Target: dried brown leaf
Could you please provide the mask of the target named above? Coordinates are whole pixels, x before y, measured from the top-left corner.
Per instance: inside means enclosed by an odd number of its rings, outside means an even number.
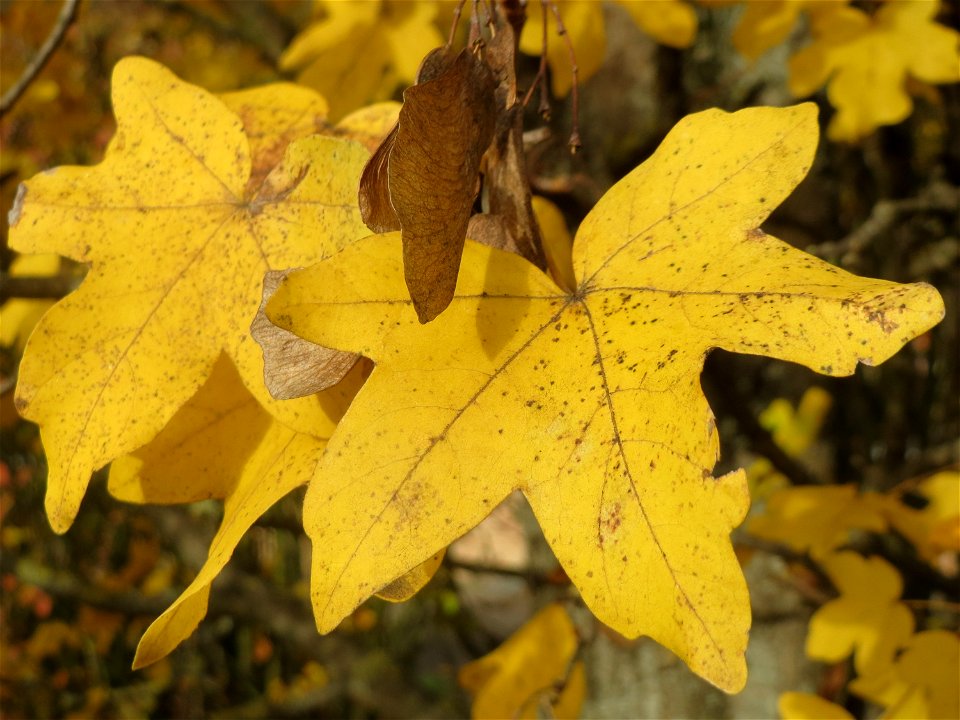
[[[483,213],[473,215],[469,221],[466,234],[468,238],[494,248],[517,253],[517,249],[512,237],[510,236],[503,218],[497,215]]]
[[[405,91],[395,142],[389,156],[388,175],[390,198],[402,228],[405,277],[408,290],[421,323],[429,322],[446,308],[453,296],[467,227],[477,190],[480,161],[492,138],[495,121],[494,80],[490,68],[465,49],[459,53],[439,75]],[[442,56],[433,53],[424,63],[425,68],[446,63]]]
[[[314,394],[337,384],[357,362],[359,355],[331,349],[312,343],[274,325],[265,315],[264,308],[281,282],[291,270],[267,272],[264,277],[263,298],[251,327],[251,336],[260,345],[264,359],[264,379],[268,390],[275,399],[286,400]]]
[[[484,158],[486,203],[490,213],[502,218],[506,231],[510,236],[516,252],[542,269],[546,267],[541,238],[531,202],[531,194],[523,151],[522,130],[522,107],[516,104],[500,116],[497,132]]]
[[[486,207],[489,213],[499,216],[504,229],[511,239],[509,250],[516,252],[540,267],[545,267],[541,238],[531,204],[531,196],[523,153],[523,111],[517,100],[515,66],[516,40],[512,27],[504,22],[498,25],[496,34],[487,45],[485,58],[497,82],[495,97],[497,105],[497,122],[493,140],[483,160]]]
[[[391,152],[396,142],[398,123],[383,141],[367,163],[361,176],[358,193],[359,208],[364,222],[374,233],[380,233],[401,230],[399,219],[391,201],[387,170]]]

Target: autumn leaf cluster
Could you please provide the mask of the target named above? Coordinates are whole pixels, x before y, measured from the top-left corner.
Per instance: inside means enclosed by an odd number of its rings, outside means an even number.
[[[736,6],[743,10],[731,36],[735,48],[749,62],[755,62],[774,47],[784,44],[803,24],[809,28],[809,38],[789,59],[789,89],[796,98],[806,98],[823,87],[836,112],[828,127],[831,140],[854,142],[868,135],[878,127],[901,122],[913,111],[912,95],[936,95],[933,85],[960,82],[960,37],[955,29],[937,19],[945,11],[939,0],[890,0],[861,7],[844,0],[664,0],[655,3],[638,0],[613,0],[644,33],[659,43],[679,49],[692,46],[698,32],[698,3],[709,13]],[[316,0],[316,22],[299,35],[281,59],[281,67],[299,70],[298,79],[329,97],[342,98],[335,103],[334,118],[368,98],[386,98],[399,84],[414,82],[419,59],[442,41],[439,28],[449,26],[452,2],[394,3],[383,1],[350,4],[328,0]],[[531,1],[519,48],[526,54],[542,55],[551,68],[550,85],[554,96],[564,97],[574,85],[572,51],[580,82],[588,79],[602,67],[605,56],[607,15],[602,3],[591,0],[559,0],[548,5]],[[369,38],[365,43],[352,42],[357,35]],[[372,53],[360,49],[370,46],[378,49]]]
[[[310,592],[318,629],[328,633],[372,595],[404,601],[430,580],[448,547],[515,490],[526,496],[555,555],[584,603],[599,620],[626,637],[650,636],[679,656],[693,671],[730,693],[743,688],[750,611],[745,580],[729,537],[751,506],[747,474],[740,469],[714,478],[720,439],[698,377],[712,348],[783,359],[835,377],[884,361],[941,319],[944,305],[933,287],[857,277],[798,250],[760,228],[810,170],[819,135],[814,105],[701,112],[683,118],[648,159],[610,188],[583,219],[572,241],[555,208],[530,193],[523,162],[523,98],[515,77],[514,48],[535,53],[530,37],[554,32],[537,4],[521,34],[499,17],[465,50],[455,51],[434,31],[442,10],[429,2],[400,9],[387,2],[325,6],[326,16],[293,43],[280,61],[305,83],[325,81],[337,62],[361,101],[334,87],[325,95],[289,82],[215,95],[143,57],[126,58],[113,69],[112,97],[117,129],[99,165],[57,167],[22,184],[10,215],[10,246],[19,252],[63,256],[89,268],[80,287],[43,314],[26,345],[17,385],[17,410],[39,425],[49,466],[45,509],[56,532],[70,528],[94,472],[109,465],[109,492],[128,503],[181,504],[212,498],[223,502],[223,520],[197,577],[143,635],[134,663],[140,668],[165,656],[192,633],[207,611],[210,587],[246,531],[277,500],[305,484],[304,528],[314,544]],[[844,486],[804,505],[802,488],[773,492],[749,531],[813,557],[841,592],[811,622],[810,656],[833,662],[852,653],[859,677],[850,690],[886,706],[950,710],[943,683],[918,677],[915,667],[956,640],[932,630],[914,633],[892,568],[842,549],[849,529],[899,530],[927,560],[951,545],[952,516],[910,512],[891,495],[874,503]],[[576,716],[585,689],[576,628],[562,607],[551,604],[494,654],[464,668],[460,681],[477,696],[477,716],[535,712],[529,701],[546,684],[563,685],[549,700],[558,717]],[[593,3],[558,3],[586,75],[602,37],[602,19]],[[641,27],[663,42],[683,47],[694,39],[693,9],[677,0],[658,24],[642,5],[623,3]],[[853,121],[840,90],[830,92],[838,109],[830,136],[849,139],[893,118],[889,102]],[[864,50],[838,51],[835,42],[820,60],[803,56],[839,85]],[[869,617],[868,630],[843,642],[822,629],[851,616]],[[572,88],[554,44],[545,48],[555,96]],[[952,78],[906,61],[890,82],[902,90],[905,72],[936,83]],[[546,643],[557,645],[541,679],[519,671]],[[400,104],[386,102],[348,111],[400,84],[410,84]],[[907,10],[892,2],[870,21],[895,29]],[[359,34],[383,50],[353,62]]]

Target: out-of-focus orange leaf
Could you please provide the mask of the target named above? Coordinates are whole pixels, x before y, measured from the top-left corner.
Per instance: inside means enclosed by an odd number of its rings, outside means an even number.
[[[462,667],[459,674],[460,684],[473,694],[472,717],[481,720],[505,718],[537,718],[545,710],[554,718],[578,718],[586,689],[582,662],[574,660],[579,643],[574,625],[561,605],[553,604],[545,607],[498,648],[489,654]]]

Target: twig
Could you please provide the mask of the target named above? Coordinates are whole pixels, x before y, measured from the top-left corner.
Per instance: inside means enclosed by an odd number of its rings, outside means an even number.
[[[67,275],[43,276],[11,276],[5,273],[0,273],[0,304],[11,298],[38,299],[47,299],[58,300],[74,290],[78,283],[78,278]]]
[[[546,9],[544,6],[543,11],[541,54],[537,73],[532,82],[529,89],[525,95],[522,102],[523,107],[526,107],[539,84],[541,91],[538,112],[543,120],[548,120],[550,109],[546,86],[547,53],[548,49],[548,38],[546,16]]]
[[[960,603],[934,599],[918,600],[920,599],[905,599],[900,601],[911,608],[922,610],[941,610],[960,615]]]
[[[807,247],[807,251],[820,257],[838,259],[844,265],[853,265],[857,263],[860,255],[876,238],[889,230],[892,225],[904,215],[925,212],[955,212],[960,205],[960,189],[945,182],[933,182],[922,190],[916,197],[897,200],[882,200],[876,203],[866,221],[843,239],[835,242],[827,242]]]
[[[444,559],[444,564],[453,569],[460,569],[480,573],[498,574],[522,578],[535,584],[558,585],[557,578],[554,573],[521,568],[515,568],[454,560],[447,555]]]
[[[79,0],[64,0],[63,4],[54,26],[41,47],[15,83],[0,99],[0,118],[4,115],[16,102],[47,63],[58,46],[62,41],[68,29],[76,16]]]
[[[572,127],[568,143],[571,153],[576,153],[582,146],[579,130],[579,71],[572,42],[562,20],[560,12],[555,0],[543,0],[549,5],[557,24],[557,33],[564,41],[567,47],[571,69],[572,81],[571,94],[572,110]],[[546,22],[546,13],[544,13],[544,22]]]
[[[457,27],[458,27],[466,0],[460,0],[455,7],[452,21],[446,44],[447,49],[448,48],[452,47],[455,37]]]

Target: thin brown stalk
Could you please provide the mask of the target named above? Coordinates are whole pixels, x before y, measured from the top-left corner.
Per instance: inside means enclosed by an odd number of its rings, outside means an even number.
[[[567,47],[571,67],[572,81],[571,95],[572,107],[572,126],[568,144],[572,153],[576,153],[582,146],[579,130],[579,72],[574,49],[562,20],[558,6],[554,0],[546,0],[557,22],[557,33],[564,41]]]
[[[18,100],[47,63],[64,38],[66,33],[76,16],[79,0],[64,0],[63,4],[54,26],[41,47],[14,84],[0,99],[0,118],[4,115]]]

